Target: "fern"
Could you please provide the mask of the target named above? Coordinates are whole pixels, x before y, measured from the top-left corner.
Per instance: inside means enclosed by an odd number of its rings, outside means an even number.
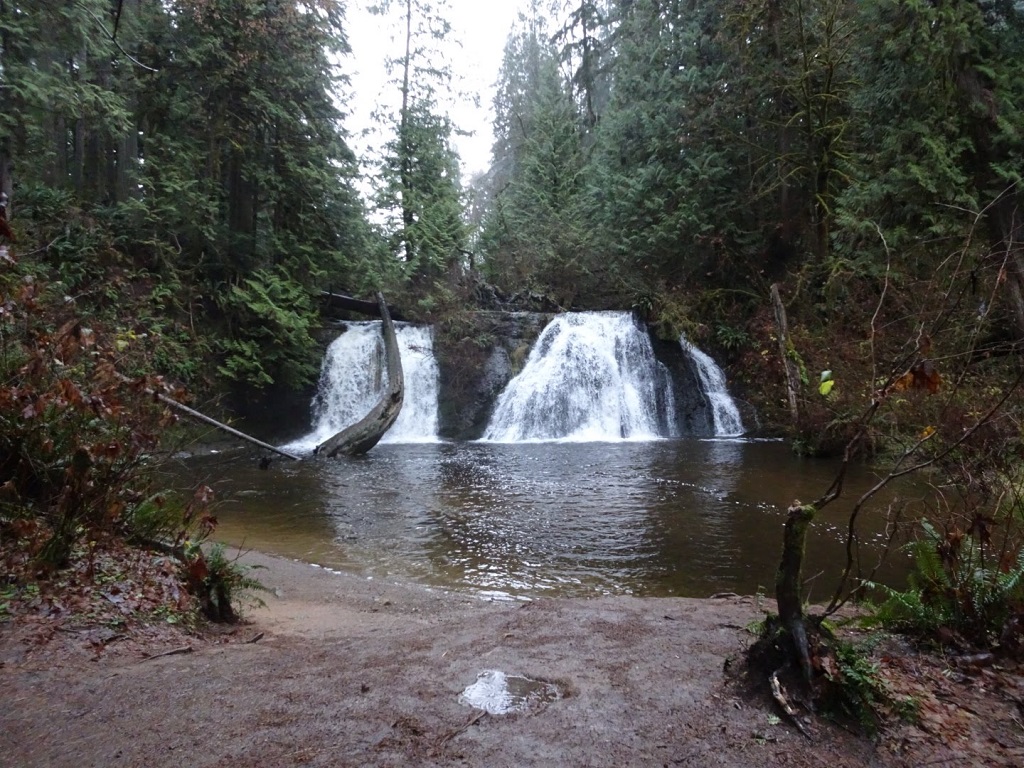
[[[947,627],[986,646],[1000,631],[1009,615],[1024,599],[1024,549],[1019,550],[1012,565],[1004,571],[992,565],[996,559],[982,541],[967,537],[954,544],[947,537],[940,535],[932,524],[922,521],[923,536],[908,546],[914,556],[914,569],[909,578],[907,590],[899,590],[873,583],[868,585],[886,597],[876,611],[875,618],[884,625],[893,629],[919,634],[932,634],[942,627]]]

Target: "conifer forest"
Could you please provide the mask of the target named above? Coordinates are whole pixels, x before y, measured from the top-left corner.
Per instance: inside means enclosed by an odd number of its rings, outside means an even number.
[[[748,437],[778,440],[807,461],[835,461],[835,481],[789,508],[778,580],[776,636],[809,683],[837,653],[800,590],[805,528],[845,491],[849,468],[868,466],[881,478],[842,523],[847,562],[824,615],[871,594],[879,621],[895,630],[956,637],[972,649],[1024,648],[1024,1],[1002,0],[531,0],[508,31],[491,94],[491,126],[459,125],[451,104],[463,98],[448,0],[380,0],[371,10],[393,32],[386,58],[388,91],[367,125],[356,122],[349,2],[324,0],[0,0],[0,571],[0,625],[35,595],[27,586],[147,547],[170,557],[202,613],[212,620],[234,620],[232,594],[259,586],[205,541],[216,525],[214,493],[204,484],[184,494],[166,491],[154,467],[196,435],[172,400],[226,421],[315,393],[336,299],[388,302],[396,319],[431,326],[453,392],[495,345],[494,313],[631,312],[657,342],[688,340],[718,361],[743,409]],[[883,489],[910,474],[932,488],[926,521],[891,543],[915,560],[906,584],[878,586],[856,561],[860,515]],[[457,141],[468,129],[494,133],[488,167],[466,172]]]

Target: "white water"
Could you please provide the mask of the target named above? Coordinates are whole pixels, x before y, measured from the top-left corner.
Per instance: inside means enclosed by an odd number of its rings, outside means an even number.
[[[689,354],[696,367],[701,386],[712,410],[714,432],[715,436],[732,437],[742,435],[745,431],[738,409],[728,392],[724,373],[712,358],[688,341],[684,336],[680,336],[680,344],[683,350]]]
[[[534,345],[522,371],[508,384],[498,401],[482,440],[495,442],[647,440],[672,436],[676,419],[668,370],[655,358],[649,337],[628,312],[588,312],[559,315],[546,327]]]
[[[313,431],[284,447],[301,452],[308,452],[343,428],[360,420],[374,407],[387,383],[380,322],[347,323],[347,329],[329,347],[322,363],[318,392],[313,402]],[[437,441],[438,366],[433,354],[433,337],[431,328],[396,324],[396,332],[402,363],[405,388],[403,406],[396,422],[382,439],[382,443],[432,442]]]

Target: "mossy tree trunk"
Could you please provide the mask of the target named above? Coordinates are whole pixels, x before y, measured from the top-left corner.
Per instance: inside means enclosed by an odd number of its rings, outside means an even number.
[[[798,400],[800,385],[800,376],[798,368],[792,358],[792,349],[788,331],[788,322],[785,308],[780,295],[778,283],[774,283],[770,290],[772,303],[776,321],[776,326],[780,355],[786,375],[787,396],[792,423],[795,427],[799,422],[799,409]]]
[[[793,640],[806,682],[810,684],[813,672],[810,656],[805,618],[803,609],[802,570],[807,530],[817,511],[814,505],[795,502],[789,508],[784,531],[783,552],[776,578],[776,598],[780,621]]]

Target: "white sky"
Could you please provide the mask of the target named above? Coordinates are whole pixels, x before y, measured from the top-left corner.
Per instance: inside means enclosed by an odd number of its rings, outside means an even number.
[[[471,99],[462,99],[448,106],[456,127],[474,134],[466,137],[456,136],[455,142],[462,160],[463,182],[467,183],[473,175],[488,169],[492,143],[492,99],[506,39],[521,7],[527,7],[529,0],[449,0],[450,9],[452,69],[456,79],[455,90],[478,96],[479,106],[474,105]],[[398,94],[395,86],[388,86],[384,63],[386,55],[399,56],[404,41],[393,43],[382,19],[369,13],[366,2],[352,2],[346,12],[352,56],[341,64],[351,79],[349,107],[352,113],[346,122],[353,147],[362,159],[368,148],[379,143],[379,139],[360,136],[361,132],[373,124],[370,115],[378,103],[385,100],[397,104]]]

